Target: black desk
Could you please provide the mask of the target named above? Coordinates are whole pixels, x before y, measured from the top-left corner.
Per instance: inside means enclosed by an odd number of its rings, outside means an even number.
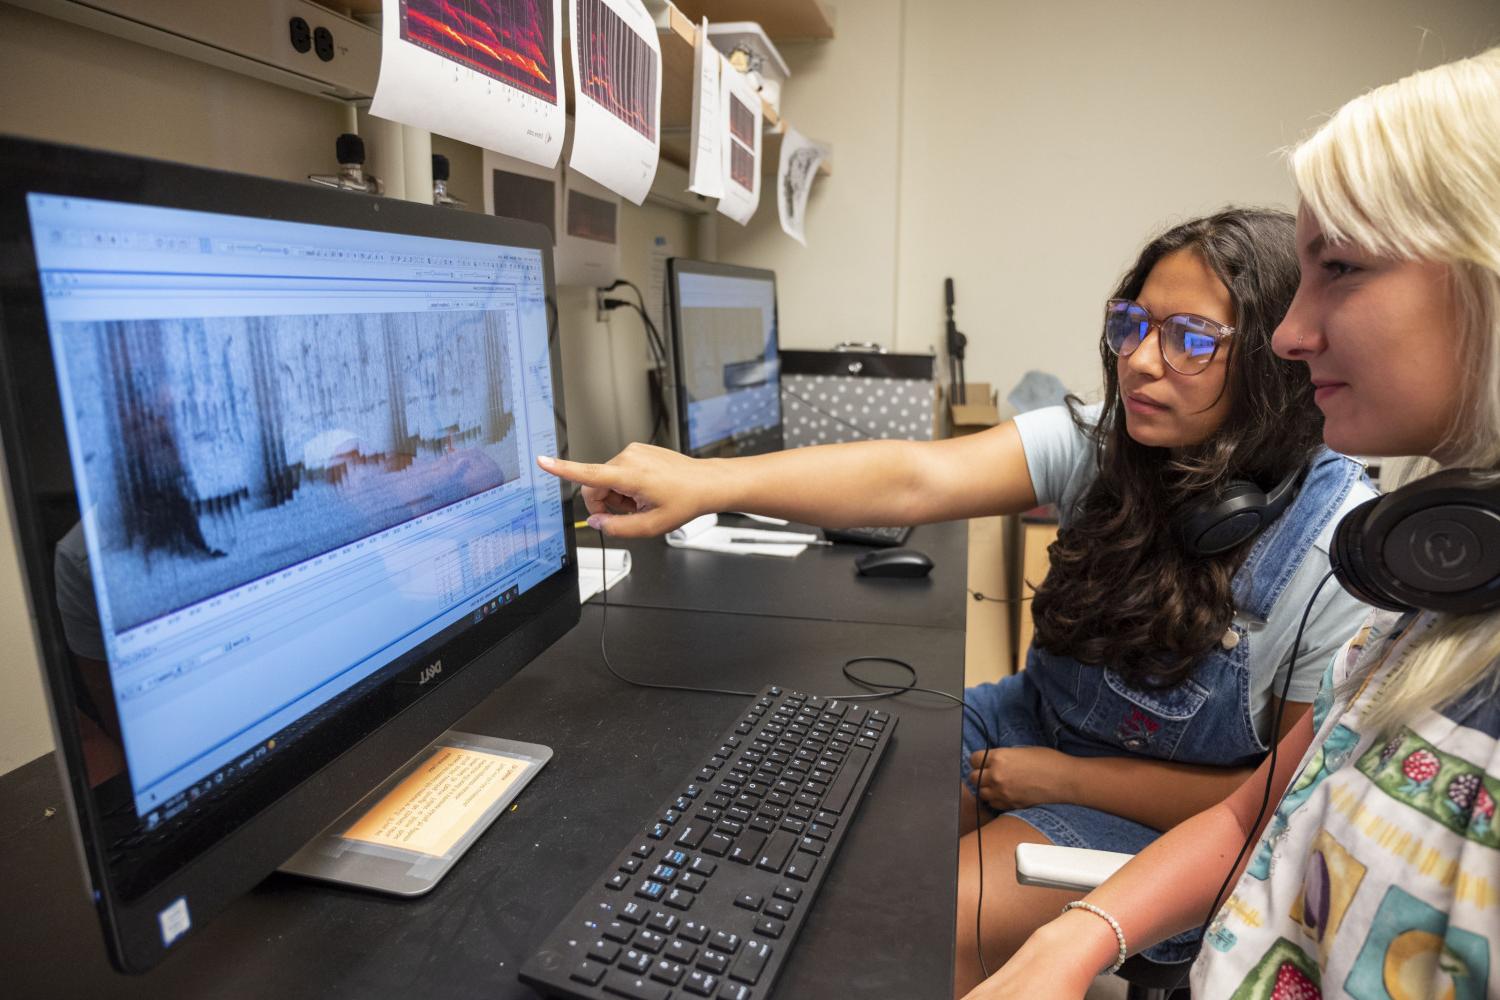
[[[916,526],[904,546],[925,552],[935,562],[932,572],[923,580],[865,578],[854,575],[853,561],[871,548],[855,545],[813,546],[792,558],[739,555],[671,548],[660,538],[608,541],[608,546],[628,548],[632,559],[632,573],[608,592],[611,604],[855,622],[867,622],[965,630],[966,625],[967,521]],[[579,546],[598,547],[597,532],[579,531]],[[807,530],[794,525],[783,530]]]
[[[601,610],[590,605],[580,626],[474,710],[457,729],[550,744],[558,753],[524,793],[431,894],[417,900],[399,900],[275,875],[212,921],[147,977],[119,977],[108,966],[99,929],[86,901],[50,755],[0,779],[0,966],[7,997],[470,997],[501,1000],[535,997],[515,979],[517,967],[687,772],[689,763],[742,711],[741,699],[629,688],[606,674],[597,654]],[[955,762],[959,753],[959,712],[949,701],[907,694],[887,706],[901,717],[894,739],[778,983],[777,998],[860,997],[944,1000],[951,996],[957,829]],[[773,681],[816,693],[846,692],[839,665],[851,655],[884,652],[917,665],[925,685],[955,693],[961,689],[964,635],[952,629],[611,607],[607,643],[617,669],[643,678],[753,689]]]

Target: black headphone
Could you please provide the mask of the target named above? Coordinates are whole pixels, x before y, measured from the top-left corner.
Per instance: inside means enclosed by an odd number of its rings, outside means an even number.
[[[1287,508],[1295,496],[1305,468],[1297,467],[1267,494],[1255,483],[1245,480],[1231,480],[1215,492],[1211,500],[1190,503],[1171,515],[1172,529],[1179,543],[1191,556],[1206,557],[1221,554],[1249,541],[1275,521]]]
[[[1416,609],[1455,614],[1469,614],[1500,609],[1500,476],[1490,470],[1449,468],[1359,505],[1342,518],[1335,531],[1329,555],[1335,576],[1346,591],[1366,603],[1386,610],[1404,612]]]

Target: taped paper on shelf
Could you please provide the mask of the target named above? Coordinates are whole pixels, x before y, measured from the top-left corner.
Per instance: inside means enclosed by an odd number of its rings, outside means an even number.
[[[746,76],[735,69],[720,55],[722,165],[724,193],[718,204],[718,211],[743,225],[754,215],[760,199],[762,108],[761,99]]]
[[[655,25],[639,0],[568,0],[572,42],[569,55],[575,86],[574,130],[568,166],[636,204],[641,204],[649,191],[657,169],[660,147],[661,55]]]
[[[720,77],[722,57],[709,41],[707,18],[703,18],[698,33],[694,56],[694,101],[692,110],[689,190],[705,197],[720,198],[724,192],[722,154]]]
[[[828,154],[827,147],[808,139],[788,125],[785,131],[779,157],[777,180],[777,195],[778,211],[782,228],[790,236],[806,247],[805,216],[808,197],[819,167]]]
[[[437,133],[546,167],[557,165],[566,126],[562,85],[561,0],[524,0],[520,3],[477,5],[455,0],[382,0],[382,55],[378,81],[370,110],[373,115]]]

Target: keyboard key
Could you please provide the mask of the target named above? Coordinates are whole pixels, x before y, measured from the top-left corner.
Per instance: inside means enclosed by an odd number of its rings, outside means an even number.
[[[842,813],[846,807],[854,786],[871,758],[870,750],[856,749],[850,753],[849,757],[834,783],[830,787],[822,803],[823,812],[837,814]]]
[[[706,950],[698,961],[698,967],[714,974],[722,975],[728,967],[730,958],[723,953],[710,950]]]
[[[700,891],[706,883],[706,879],[701,876],[688,872],[681,875],[677,881],[677,886],[682,889],[696,893]]]
[[[778,898],[789,902],[796,903],[802,898],[803,891],[800,887],[784,884],[777,887],[774,891],[773,895]]]
[[[654,960],[650,954],[635,948],[631,948],[625,951],[619,962],[620,967],[637,974],[644,974],[650,967]]]
[[[730,860],[743,864],[748,865],[754,862],[767,838],[762,834],[752,832],[741,836],[728,856]]]
[[[717,857],[722,857],[734,846],[734,841],[729,837],[719,833],[714,833],[705,838],[701,846],[704,853]]]
[[[673,961],[687,965],[691,964],[697,953],[697,948],[692,944],[680,938],[671,942],[666,949],[665,955]]]
[[[741,941],[738,935],[720,930],[712,934],[711,947],[720,952],[730,955],[734,954],[739,948]]]
[[[735,961],[729,972],[731,978],[750,985],[755,985],[772,954],[770,943],[753,939],[746,942],[746,946]]]
[[[619,972],[613,972],[604,981],[603,988],[607,993],[633,1000],[667,1000],[670,994],[669,988],[649,982],[643,978],[624,975]]]
[[[789,878],[805,882],[810,878],[817,865],[817,859],[803,854],[799,852],[795,859],[786,866],[784,874]]]
[[[647,926],[653,930],[666,934],[672,934],[678,925],[680,919],[675,915],[657,910],[647,921]]]
[[[759,893],[741,893],[734,901],[735,906],[754,911],[758,911],[764,902],[764,897]]]
[[[675,843],[680,846],[692,849],[698,848],[709,828],[706,823],[696,821],[684,826]]]
[[[781,921],[762,916],[754,922],[756,932],[766,937],[774,939],[781,937],[785,924]]]
[[[620,890],[624,888],[629,884],[630,880],[628,875],[617,873],[606,882],[607,887],[614,890]]]
[[[666,939],[663,935],[647,929],[643,929],[635,936],[634,946],[641,951],[654,955],[665,945]]]
[[[690,871],[701,875],[705,877],[711,877],[717,870],[717,864],[700,856],[694,858],[689,866]]]
[[[665,959],[660,959],[652,968],[649,978],[675,986],[681,981],[686,971],[681,964]]]
[[[635,895],[641,898],[648,899],[652,901],[659,901],[666,891],[666,887],[660,883],[655,881],[647,880],[637,889]]]
[[[634,857],[629,857],[620,864],[619,871],[632,874],[639,870],[641,866],[641,859]]]
[[[709,936],[709,928],[699,921],[691,920],[685,920],[678,929],[678,935],[683,939],[696,944],[702,944]]]
[[[680,868],[687,864],[689,857],[685,852],[678,850],[669,850],[663,855],[663,859],[666,863]]]
[[[620,946],[601,938],[591,946],[588,952],[588,957],[604,964],[613,964],[622,950]],[[598,983],[596,978],[593,983]]]
[[[685,992],[693,995],[705,997],[712,997],[718,986],[718,977],[696,970],[689,973],[686,980],[682,985]]]
[[[665,905],[679,910],[686,911],[693,905],[695,897],[692,893],[679,888],[673,888],[666,896],[663,901]]]
[[[605,966],[590,961],[584,961],[575,966],[569,977],[590,986],[596,986],[607,971]]]
[[[639,925],[646,919],[650,911],[644,906],[633,899],[621,905],[618,914],[619,919],[624,922],[635,925]]]
[[[779,873],[796,843],[796,839],[791,834],[784,832],[778,832],[767,842],[756,863],[757,867],[763,870]]]
[[[764,913],[782,920],[789,920],[793,914],[794,910],[791,904],[777,900],[773,900],[764,907]]]
[[[602,925],[601,934],[609,940],[621,943],[628,942],[633,936],[634,931],[631,926],[615,919]]]
[[[725,981],[718,995],[718,1000],[750,1000],[752,994],[750,988],[742,984]]]

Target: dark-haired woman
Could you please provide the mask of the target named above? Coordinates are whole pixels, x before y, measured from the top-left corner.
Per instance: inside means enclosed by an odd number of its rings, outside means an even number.
[[[1271,744],[1272,681],[1286,668],[1301,611],[1326,567],[1326,539],[1342,513],[1373,494],[1358,464],[1321,447],[1321,420],[1305,370],[1272,354],[1269,341],[1297,289],[1298,269],[1290,214],[1257,210],[1230,210],[1175,227],[1148,244],[1106,305],[1102,345],[1105,391],[1101,404],[1036,411],[979,435],[933,442],[868,441],[729,460],[698,460],[635,444],[603,466],[540,460],[542,469],[581,483],[594,527],[619,538],[663,533],[707,511],[748,510],[821,525],[909,524],[1021,511],[1049,501],[1059,506],[1061,527],[1049,574],[1033,601],[1036,633],[1024,673],[969,690],[965,700],[986,719],[985,730],[965,712],[956,989],[962,996],[982,978],[975,938],[977,922],[986,961],[994,969],[1071,896],[1014,883],[1013,848],[1022,841],[1137,852],[1173,824],[1222,799],[1243,780]],[[1366,610],[1335,588],[1325,588],[1302,636],[1283,726],[1290,727],[1307,708],[1331,653],[1355,631]],[[1188,528],[1240,481],[1272,494],[1284,485],[1291,500],[1269,528],[1223,552]],[[1147,953],[1158,961],[1187,961],[1194,947],[1175,938]],[[984,914],[976,921],[980,844],[984,855]],[[996,741],[978,774],[986,728]]]

